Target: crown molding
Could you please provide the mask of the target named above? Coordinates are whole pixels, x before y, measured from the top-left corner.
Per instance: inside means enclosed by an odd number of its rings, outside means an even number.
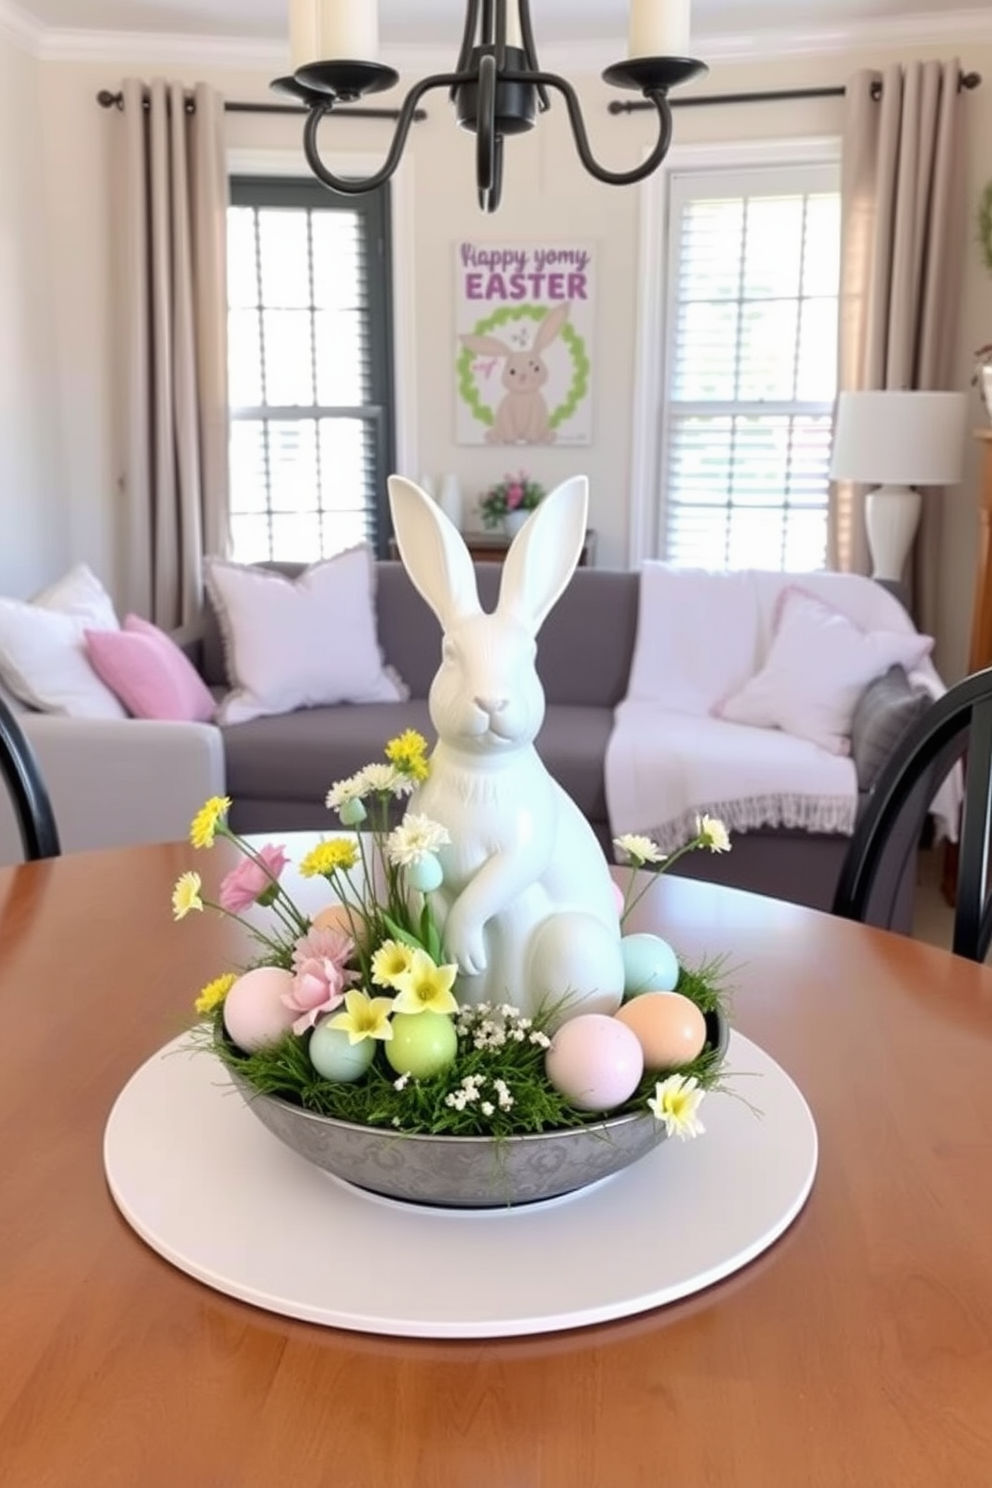
[[[9,0],[0,0],[0,36],[12,42],[25,50],[34,54],[40,53],[43,28],[31,17],[21,10]]]
[[[288,66],[288,46],[268,39],[44,28],[29,18],[9,0],[0,0],[0,32],[9,31],[13,38],[48,61],[126,63],[257,71],[266,76],[277,76]],[[982,11],[956,11],[817,27],[766,30],[693,38],[707,62],[766,62],[779,58],[836,54],[937,44],[954,49],[968,42],[992,42],[992,6]],[[541,64],[548,69],[574,75],[597,74],[625,53],[625,37],[613,36],[600,40],[540,43]],[[416,76],[453,69],[458,40],[454,37],[450,47],[407,45],[384,46],[383,58],[403,74]]]

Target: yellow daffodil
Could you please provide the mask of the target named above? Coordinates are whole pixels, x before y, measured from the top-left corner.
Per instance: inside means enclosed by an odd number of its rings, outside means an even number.
[[[417,731],[409,729],[387,743],[385,751],[386,758],[399,770],[416,781],[423,781],[429,776],[429,765],[426,757],[427,745],[426,739]]]
[[[214,1012],[216,1008],[222,1004],[237,978],[234,973],[227,973],[216,978],[203,987],[194,1004],[195,1010],[200,1016],[206,1016]]]
[[[380,997],[371,998],[361,990],[350,990],[345,995],[346,1011],[336,1014],[328,1020],[328,1026],[347,1032],[350,1046],[367,1039],[391,1040],[393,1036],[393,1029],[388,1018],[393,1008],[393,999]]]
[[[204,906],[200,894],[202,883],[200,875],[195,872],[189,871],[182,874],[174,887],[172,897],[172,906],[174,917],[177,921],[182,919],[193,910],[202,911]]]
[[[683,1140],[690,1139],[704,1133],[705,1129],[698,1117],[698,1109],[705,1095],[695,1076],[685,1077],[677,1074],[657,1083],[654,1097],[649,1098],[647,1104],[656,1119],[665,1124],[667,1136]]]
[[[196,814],[190,827],[190,840],[194,848],[209,848],[213,845],[216,833],[232,804],[230,798],[217,796],[209,798]]]
[[[451,991],[457,972],[457,966],[453,964],[438,967],[423,949],[413,950],[408,970],[393,978],[392,985],[399,991],[392,1008],[398,1013],[417,1013],[428,1011],[439,1014],[457,1013],[459,1006]]]
[[[372,960],[372,980],[376,985],[395,988],[397,977],[402,975],[410,969],[413,953],[409,946],[394,940],[385,940],[374,954]]]
[[[335,871],[352,869],[358,860],[358,854],[354,842],[349,839],[337,839],[320,843],[307,854],[300,863],[300,873],[303,877],[310,878],[319,876],[330,877]]]

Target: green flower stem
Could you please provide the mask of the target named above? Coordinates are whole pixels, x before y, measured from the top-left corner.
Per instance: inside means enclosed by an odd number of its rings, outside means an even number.
[[[268,947],[278,955],[282,955],[286,948],[279,942],[268,936],[238,913],[226,909],[218,903],[205,898],[201,895],[201,903],[207,908],[212,909],[243,926],[252,937]]]
[[[621,929],[625,924],[627,919],[634,909],[651,887],[654,877],[669,870],[678,860],[690,852],[705,845],[708,840],[707,834],[700,833],[658,864],[653,865],[641,863],[634,865],[635,872],[630,875],[624,894],[624,900],[620,917]],[[630,897],[635,881],[635,874],[637,870],[651,872],[652,876],[634,897]]]

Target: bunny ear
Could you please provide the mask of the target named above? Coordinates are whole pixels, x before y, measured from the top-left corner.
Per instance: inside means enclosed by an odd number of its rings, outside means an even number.
[[[452,621],[480,610],[474,567],[461,535],[435,502],[413,482],[401,476],[391,475],[387,483],[395,537],[402,560],[415,587],[446,629]]]
[[[568,318],[570,310],[570,302],[565,302],[556,306],[545,314],[538,327],[534,341],[534,350],[538,352],[542,351],[556,338]]]
[[[588,506],[588,479],[578,475],[565,482],[548,495],[533,512],[512,543],[503,566],[498,611],[523,621],[535,634],[568,583],[577,565],[585,541]]]
[[[508,344],[496,337],[488,335],[464,334],[459,338],[464,346],[477,355],[485,355],[499,357],[507,356],[511,354],[512,349]]]

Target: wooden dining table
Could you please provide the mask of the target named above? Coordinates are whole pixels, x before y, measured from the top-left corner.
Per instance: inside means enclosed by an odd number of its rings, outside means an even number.
[[[641,922],[666,934],[686,960],[726,955],[733,1024],[793,1076],[819,1128],[819,1168],[807,1205],[777,1243],[739,1273],[687,1299],[617,1322],[519,1339],[443,1341],[357,1334],[286,1319],[219,1294],[162,1260],[126,1225],[105,1185],[101,1143],[111,1106],[134,1070],[189,1023],[191,999],[231,950],[232,927],[208,914],[173,923],[169,891],[192,852],[182,843],[78,855],[0,870],[0,1488],[659,1488],[936,1488],[992,1485],[992,971],[925,944],[759,896],[662,875],[641,906]],[[625,1234],[617,1232],[602,1264],[624,1267]],[[396,1256],[400,1267],[440,1266],[444,1256]]]

